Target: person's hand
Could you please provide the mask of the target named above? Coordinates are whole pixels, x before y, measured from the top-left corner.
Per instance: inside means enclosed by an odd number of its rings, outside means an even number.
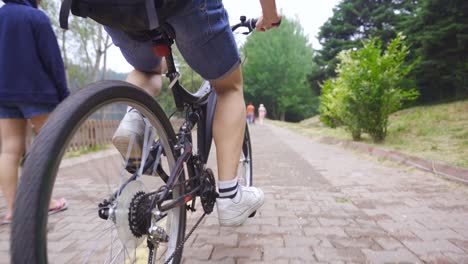
[[[256,24],[256,31],[263,32],[264,32],[270,29],[279,27],[281,23],[281,16],[275,15],[276,16],[269,17],[265,17],[263,16],[259,18]]]

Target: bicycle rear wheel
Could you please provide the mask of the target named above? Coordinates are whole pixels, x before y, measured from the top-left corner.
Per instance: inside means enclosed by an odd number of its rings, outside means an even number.
[[[136,198],[158,191],[165,184],[163,176],[167,177],[174,167],[176,157],[173,147],[176,137],[169,121],[159,105],[145,92],[125,82],[107,81],[90,85],[69,98],[56,109],[36,139],[25,163],[16,201],[12,230],[11,263],[147,263],[148,255],[144,229],[139,233],[142,227],[146,227],[143,207]],[[139,149],[135,144],[142,141],[134,137],[130,140],[126,153],[119,153],[109,141],[121,119],[129,107],[136,109],[145,117],[143,143]],[[169,241],[161,245],[156,255],[157,262],[164,262],[185,237],[186,208],[181,206],[173,209],[157,223],[169,237]],[[57,197],[64,197],[68,200],[69,209],[56,215],[48,216],[49,202],[52,196]],[[135,153],[143,157],[154,155],[155,148],[159,166],[148,167],[145,158],[135,160]],[[184,185],[181,178],[176,188],[171,191],[173,200],[184,194]],[[105,218],[101,216],[98,207],[107,203]],[[181,262],[182,249],[175,256],[171,263]],[[127,169],[131,162],[135,173],[129,173]],[[133,174],[135,180],[129,181]],[[134,217],[130,217],[132,209]]]
[[[242,147],[241,157],[240,158],[238,168],[238,175],[239,183],[244,186],[252,186],[253,184],[253,174],[252,151],[251,140],[250,136],[249,129],[248,125],[246,125],[244,139]]]

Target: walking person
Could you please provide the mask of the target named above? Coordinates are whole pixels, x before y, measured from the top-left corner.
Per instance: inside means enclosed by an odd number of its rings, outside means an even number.
[[[248,124],[254,124],[255,114],[255,108],[253,104],[251,103],[249,103],[246,110],[247,114],[247,118]]]
[[[6,215],[3,217],[2,224],[7,224],[12,221],[14,202],[17,187],[20,159],[25,153],[27,122],[29,118],[34,126],[34,131],[38,134],[49,114],[69,93],[66,83],[65,70],[58,43],[48,18],[43,12],[38,10],[39,1],[33,0],[2,0],[6,3],[0,10],[0,145],[0,186],[6,201],[7,207]],[[51,199],[49,214],[67,209],[66,199]]]
[[[263,125],[264,119],[266,115],[267,111],[263,104],[260,104],[259,108],[258,109],[258,113],[259,121],[260,125]]]

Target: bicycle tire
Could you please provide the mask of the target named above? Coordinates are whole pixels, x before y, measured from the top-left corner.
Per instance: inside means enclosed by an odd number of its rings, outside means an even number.
[[[142,90],[128,83],[119,81],[102,81],[88,86],[70,97],[57,107],[35,140],[24,166],[22,175],[17,194],[12,228],[11,251],[11,263],[48,263],[47,240],[47,227],[49,202],[51,198],[57,171],[64,155],[65,149],[79,125],[85,119],[96,109],[104,105],[122,101],[130,105],[138,107],[158,131],[161,141],[164,146],[169,166],[172,171],[175,163],[174,146],[176,137],[172,127],[164,112],[155,100]],[[186,208],[182,206],[174,210],[175,219],[177,227],[176,240],[176,246],[183,240],[185,235],[186,215]],[[172,263],[181,263],[182,249],[173,258]],[[179,195],[183,194],[184,183],[180,185]]]
[[[251,140],[249,129],[248,125],[246,125],[245,130],[244,139],[242,147],[242,151],[238,170],[239,180],[240,184],[246,186],[252,186],[253,184],[253,160]]]

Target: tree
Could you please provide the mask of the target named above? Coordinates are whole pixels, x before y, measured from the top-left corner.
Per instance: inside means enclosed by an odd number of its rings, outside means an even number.
[[[384,46],[396,36],[398,32],[403,30],[408,20],[413,17],[418,5],[418,0],[344,0],[334,8],[332,17],[327,20],[321,28],[318,36],[322,47],[316,59],[317,64],[321,67],[320,71],[313,74],[308,78],[316,91],[320,91],[320,87],[318,84],[331,77],[335,77],[335,71],[338,61],[337,56],[341,51],[345,50],[361,48],[364,40],[368,40],[374,37],[378,38],[383,42]]]
[[[464,0],[422,0],[419,13],[407,22],[406,31],[420,61],[415,68],[413,74],[417,81],[418,86],[421,93],[421,100],[424,102],[432,102],[447,99],[453,99],[468,96],[468,2]]]
[[[263,33],[257,33],[250,36],[241,50],[247,59],[244,65],[244,86],[246,101],[252,102],[256,105],[263,103],[269,112],[271,118],[284,120],[288,117],[288,119],[297,121],[311,115],[317,109],[313,101],[317,98],[313,95],[309,86],[306,82],[308,74],[316,67],[313,62],[313,51],[298,21],[284,18],[280,28]]]
[[[70,25],[70,29],[67,31],[60,28],[58,21],[60,6],[60,1],[54,0],[50,1],[41,1],[41,8],[49,17],[53,28],[58,39],[60,45],[65,66],[67,70],[67,78],[71,87],[82,87],[89,83],[100,79],[104,79],[107,71],[107,64],[106,59],[107,51],[112,44],[109,35],[103,29],[103,27],[90,19],[84,19],[72,16],[69,17]],[[105,70],[101,72],[101,64]]]

